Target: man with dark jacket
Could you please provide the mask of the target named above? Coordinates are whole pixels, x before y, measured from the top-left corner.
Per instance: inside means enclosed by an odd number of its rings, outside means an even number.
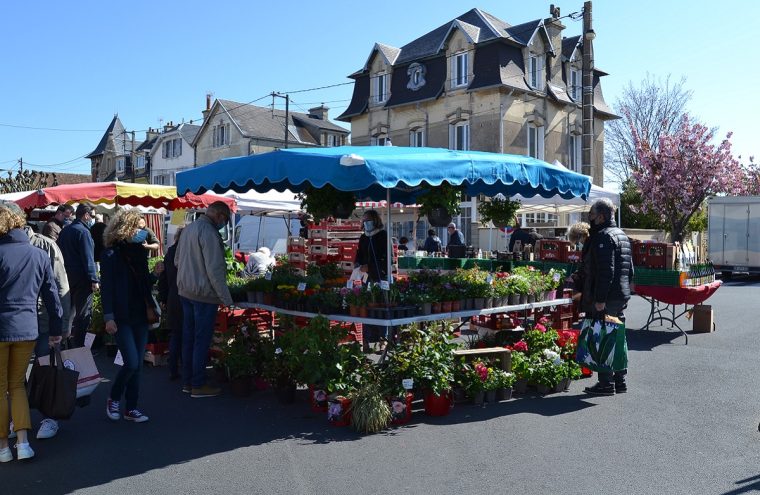
[[[510,236],[510,239],[508,249],[509,252],[514,252],[514,247],[517,241],[521,241],[521,252],[527,244],[528,245],[534,246],[537,240],[541,239],[543,237],[533,228],[529,231],[523,229],[519,220],[516,216],[515,219],[515,229]]]
[[[616,317],[625,322],[624,311],[630,298],[630,285],[633,275],[633,268],[631,258],[631,247],[628,237],[616,224],[614,220],[615,207],[609,199],[604,198],[598,200],[592,205],[589,213],[590,235],[588,242],[588,250],[584,249],[583,269],[585,274],[581,307],[588,317],[592,315],[607,315]],[[598,395],[610,395],[627,392],[627,386],[625,380],[627,370],[620,370],[613,373],[599,373],[599,383],[584,390],[588,393]]]
[[[61,231],[67,224],[67,221],[71,216],[75,209],[70,205],[60,205],[57,209],[55,215],[42,227],[42,235],[48,237],[54,241],[57,241]]]
[[[73,347],[83,347],[85,336],[91,322],[93,294],[99,287],[99,280],[94,257],[94,242],[89,230],[94,223],[94,212],[91,206],[80,203],[75,212],[76,219],[73,223],[61,231],[57,242],[63,256],[70,289],[73,319],[71,328]]]

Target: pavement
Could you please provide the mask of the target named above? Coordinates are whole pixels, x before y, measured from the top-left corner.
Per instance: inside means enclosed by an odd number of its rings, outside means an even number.
[[[37,455],[32,461],[0,464],[0,495],[35,494],[249,494],[462,493],[579,494],[739,494],[760,491],[760,391],[756,383],[760,372],[760,278],[738,278],[727,283],[709,300],[715,311],[717,331],[709,334],[690,334],[688,346],[679,331],[656,327],[648,331],[637,330],[645,323],[649,305],[635,296],[626,312],[629,330],[629,393],[610,397],[589,397],[582,391],[593,379],[572,382],[569,392],[540,397],[530,396],[484,407],[458,404],[446,418],[430,418],[416,410],[411,423],[376,435],[360,436],[348,428],[331,427],[323,416],[311,412],[302,391],[295,405],[279,405],[270,391],[256,392],[249,399],[234,398],[229,393],[217,398],[193,399],[180,391],[180,382],[169,382],[166,368],[145,367],[139,408],[151,417],[148,423],[110,422],[104,412],[109,383],[98,386],[90,406],[79,409],[52,440],[31,441]],[[113,378],[117,367],[101,355],[96,358],[103,376]],[[690,329],[692,324],[683,318],[679,323]]]

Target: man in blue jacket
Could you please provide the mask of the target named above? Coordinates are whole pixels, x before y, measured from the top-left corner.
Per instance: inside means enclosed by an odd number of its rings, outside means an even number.
[[[57,242],[64,258],[64,263],[69,283],[73,318],[71,329],[73,347],[84,347],[84,339],[91,322],[93,293],[99,289],[99,281],[94,258],[94,242],[89,229],[95,223],[93,207],[81,203],[77,208],[75,214],[76,220],[70,225],[62,229]]]

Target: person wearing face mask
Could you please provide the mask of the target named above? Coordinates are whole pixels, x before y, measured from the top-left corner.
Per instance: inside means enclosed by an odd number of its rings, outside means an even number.
[[[568,228],[567,235],[569,242],[578,249],[581,249],[581,260],[576,270],[570,277],[572,284],[573,294],[572,298],[576,303],[580,303],[584,286],[584,278],[585,270],[583,265],[583,261],[589,248],[588,239],[589,238],[590,224],[583,222],[579,222],[572,225]]]
[[[119,212],[106,229],[104,236],[105,249],[101,259],[102,282],[101,295],[106,332],[114,337],[124,363],[114,379],[106,405],[106,416],[113,421],[123,419],[138,423],[148,421],[148,417],[137,408],[141,371],[148,337],[147,304],[153,304],[151,289],[156,277],[150,274],[147,261],[147,252],[143,246],[144,238],[138,225],[142,217],[139,211],[133,209]],[[120,403],[123,396],[126,402],[123,417]]]
[[[378,283],[383,280],[387,280],[387,260],[388,238],[380,216],[376,210],[367,210],[364,214],[362,220],[363,232],[359,240],[359,244],[354,264],[359,267],[361,271],[368,274],[367,282]],[[365,351],[369,351],[369,343],[380,341],[380,351],[384,349],[387,336],[380,335],[384,328],[365,324],[363,334],[365,339],[364,346]]]
[[[57,241],[64,259],[64,264],[69,282],[71,298],[71,314],[73,318],[71,326],[71,336],[73,347],[83,347],[85,335],[91,323],[93,293],[99,289],[99,280],[94,255],[94,242],[89,229],[95,224],[93,208],[89,205],[79,204],[75,212],[76,220],[66,228],[62,229]]]
[[[225,249],[219,231],[229,222],[231,214],[229,207],[223,202],[219,201],[211,204],[205,213],[184,229],[177,246],[174,263],[177,268],[177,286],[182,306],[183,317],[182,352],[182,366],[183,392],[190,393],[193,398],[213,397],[221,394],[221,389],[206,384],[206,364],[219,304],[230,307],[233,303],[226,281]]]

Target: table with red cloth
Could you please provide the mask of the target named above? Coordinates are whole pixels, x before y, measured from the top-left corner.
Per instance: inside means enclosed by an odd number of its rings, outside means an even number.
[[[635,293],[650,302],[650,313],[646,323],[642,329],[648,330],[650,325],[656,322],[670,322],[672,326],[678,329],[686,338],[686,344],[688,344],[688,335],[677,323],[678,318],[691,312],[694,306],[702,303],[714,294],[723,283],[719,280],[706,284],[693,287],[679,287],[644,285],[635,284]],[[678,312],[677,306],[684,305],[683,311]]]

